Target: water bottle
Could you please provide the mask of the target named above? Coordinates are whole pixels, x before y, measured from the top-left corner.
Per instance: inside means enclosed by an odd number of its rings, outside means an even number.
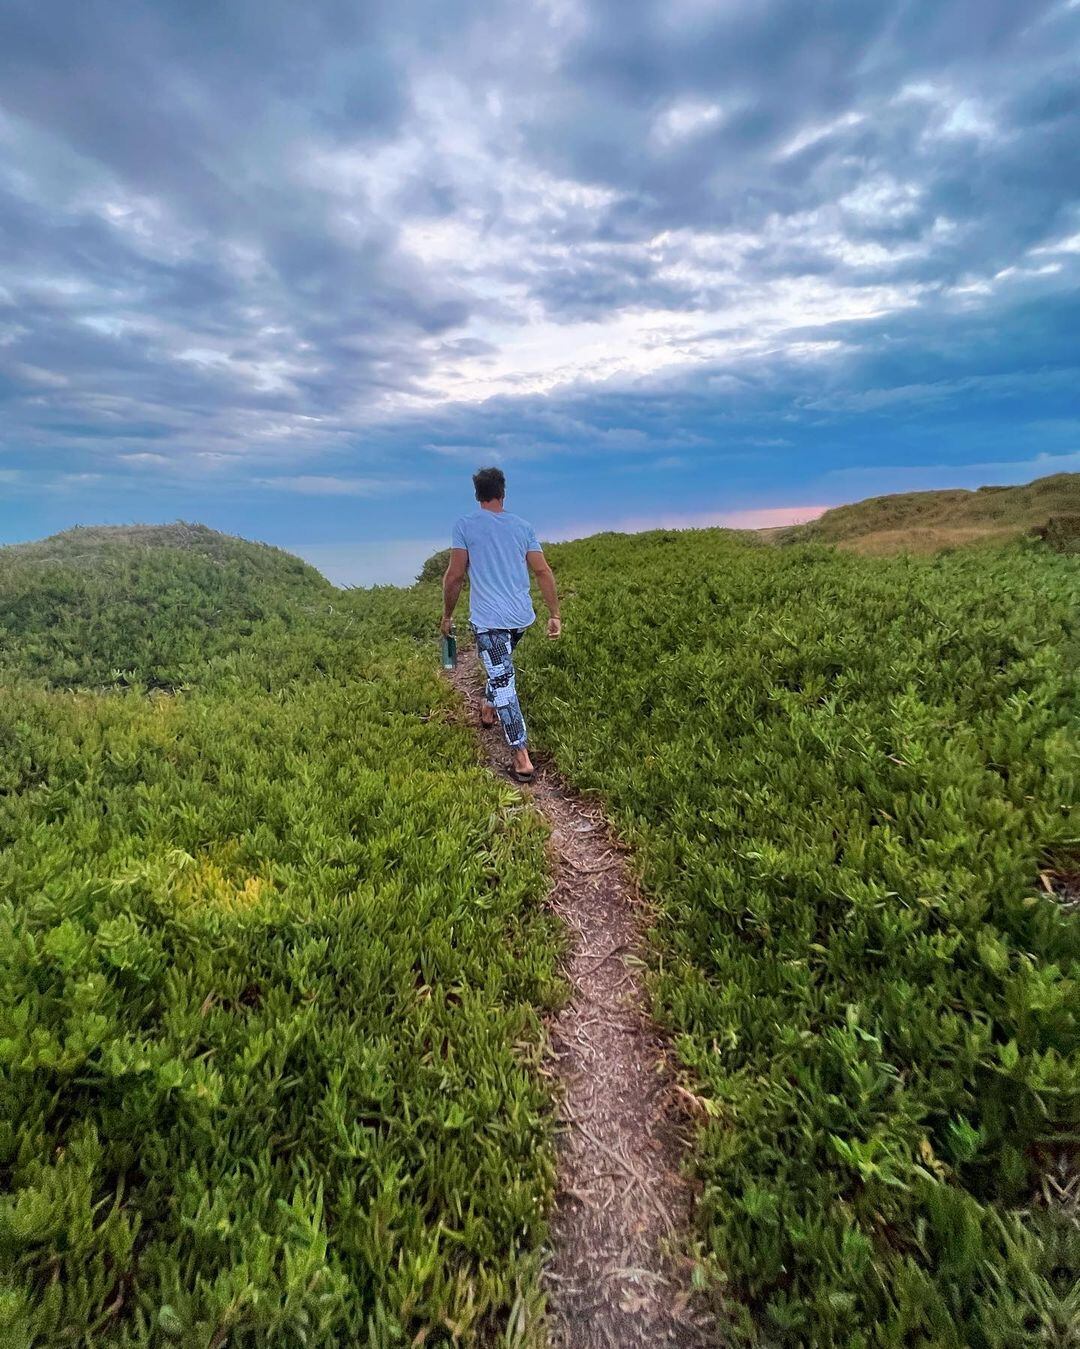
[[[441,653],[441,660],[442,668],[449,671],[455,670],[457,663],[457,647],[456,638],[452,628],[450,634],[442,636]]]

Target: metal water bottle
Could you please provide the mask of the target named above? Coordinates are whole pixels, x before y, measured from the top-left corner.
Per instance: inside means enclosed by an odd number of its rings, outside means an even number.
[[[452,628],[450,633],[442,637],[441,650],[441,660],[442,668],[451,671],[457,668],[457,648],[456,637]]]

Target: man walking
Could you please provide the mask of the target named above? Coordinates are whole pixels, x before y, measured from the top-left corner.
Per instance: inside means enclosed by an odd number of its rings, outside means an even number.
[[[504,510],[505,476],[499,468],[484,468],[472,475],[479,510],[458,520],[454,525],[450,560],[443,581],[444,606],[441,627],[444,635],[449,634],[455,607],[467,574],[470,582],[470,622],[475,634],[477,650],[488,678],[481,708],[482,725],[493,726],[498,718],[513,755],[508,770],[517,782],[530,782],[536,773],[527,748],[527,733],[516,690],[513,652],[524,631],[535,619],[530,592],[529,571],[535,575],[549,613],[547,636],[556,639],[562,631],[554,576],[531,526],[522,518]]]

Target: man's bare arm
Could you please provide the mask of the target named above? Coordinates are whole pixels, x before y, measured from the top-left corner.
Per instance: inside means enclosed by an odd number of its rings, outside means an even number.
[[[453,616],[466,577],[468,566],[468,550],[461,548],[451,548],[450,559],[443,580],[443,594],[444,602],[441,628],[444,635],[449,634]]]
[[[549,619],[547,627],[548,636],[554,638],[561,634],[561,619],[555,577],[543,552],[538,550],[531,550],[526,553],[526,560],[530,569],[536,577],[544,602],[549,612]]]

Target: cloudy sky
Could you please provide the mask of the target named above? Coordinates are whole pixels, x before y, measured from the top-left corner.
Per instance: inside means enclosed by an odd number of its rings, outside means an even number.
[[[821,506],[885,491],[1023,480],[1080,465],[1080,0],[515,0],[144,0],[4,0],[0,23],[0,542],[30,538],[77,523],[191,519],[300,550],[338,579],[406,578],[470,501],[470,470],[497,461],[511,477],[511,501],[549,538],[605,527],[801,518]]]

